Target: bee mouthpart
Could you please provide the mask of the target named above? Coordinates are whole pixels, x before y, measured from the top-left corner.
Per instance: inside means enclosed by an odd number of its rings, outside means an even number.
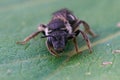
[[[61,48],[59,48],[54,50],[57,52],[62,52],[64,50]]]

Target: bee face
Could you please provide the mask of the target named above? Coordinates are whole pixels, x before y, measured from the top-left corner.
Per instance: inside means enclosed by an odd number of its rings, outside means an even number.
[[[52,37],[48,37],[48,39],[51,43],[53,47],[55,50],[55,51],[59,52],[63,51],[66,45],[67,41],[67,33],[64,31],[55,31],[50,34]]]

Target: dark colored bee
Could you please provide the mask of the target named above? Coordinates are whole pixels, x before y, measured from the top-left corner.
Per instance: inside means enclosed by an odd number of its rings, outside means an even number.
[[[81,33],[86,42],[90,52],[92,51],[89,38],[87,37],[86,33],[87,33],[94,37],[96,36],[96,34],[92,32],[89,26],[85,21],[77,19],[71,11],[67,9],[62,9],[60,10],[59,10],[53,13],[53,15],[51,21],[46,25],[43,24],[39,25],[38,30],[39,31],[37,31],[26,38],[25,37],[24,41],[20,42],[16,42],[19,44],[24,44],[30,40],[31,39],[38,35],[38,34],[42,32],[44,36],[41,37],[43,38],[47,38],[46,44],[48,49],[52,55],[57,56],[59,56],[59,54],[57,54],[64,50],[66,45],[69,39],[70,41],[70,38],[73,42],[75,46],[76,52],[78,52],[78,48],[76,40],[76,36],[80,33]],[[83,31],[79,29],[79,25],[82,24],[83,24],[85,30]]]

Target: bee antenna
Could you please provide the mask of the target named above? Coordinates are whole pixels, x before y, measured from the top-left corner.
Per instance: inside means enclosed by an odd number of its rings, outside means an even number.
[[[52,37],[56,38],[54,36],[50,35],[43,35],[45,36],[41,36],[41,38]]]

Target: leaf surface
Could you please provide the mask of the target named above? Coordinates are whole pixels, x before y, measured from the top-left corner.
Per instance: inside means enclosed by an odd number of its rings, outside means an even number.
[[[114,50],[120,50],[120,28],[116,26],[120,21],[120,6],[119,8],[120,1],[118,0],[99,0],[101,1],[94,0],[90,1],[86,0],[72,0],[68,1],[62,0],[56,1],[58,0],[48,0],[50,1],[44,0],[45,1],[39,0],[4,0],[0,0],[0,80],[119,80],[120,78],[120,60],[119,62],[120,57],[120,53],[113,53]],[[36,31],[38,25],[42,23],[47,24],[51,18],[51,13],[57,10],[65,7],[68,8],[74,12],[76,16],[82,20],[84,20],[89,23],[94,32],[98,34],[98,37],[94,38],[93,39],[90,35],[89,37],[91,41],[93,50],[92,54],[89,54],[88,49],[85,42],[80,35],[77,38],[79,49],[83,51],[82,54],[77,54],[75,53],[73,43],[70,41],[67,45],[65,51],[63,52],[63,56],[57,58],[51,55],[48,51],[45,44],[46,39],[42,39],[40,38],[41,34],[33,39],[25,45],[18,45],[17,46],[16,41],[20,41],[33,32]]]

